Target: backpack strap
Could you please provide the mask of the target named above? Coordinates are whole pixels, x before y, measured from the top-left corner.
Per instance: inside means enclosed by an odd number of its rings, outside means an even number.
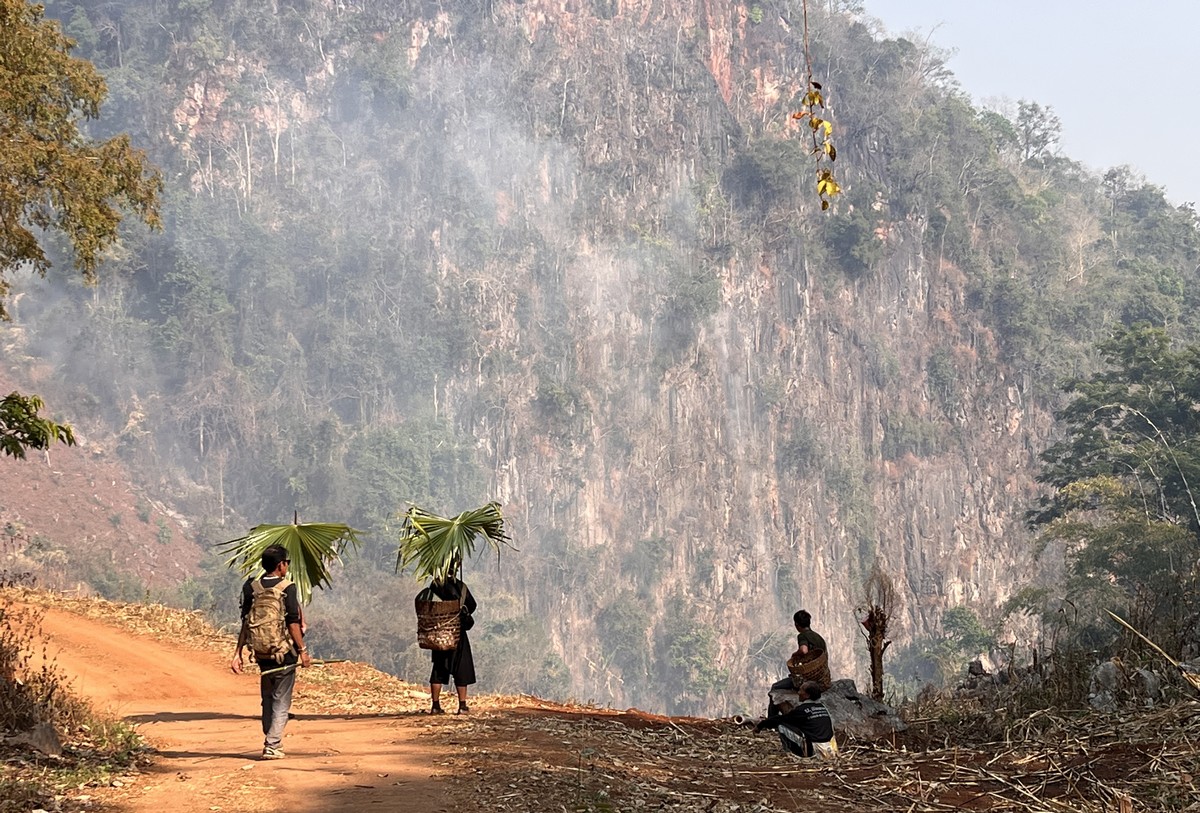
[[[286,577],[282,578],[276,585],[268,588],[263,583],[263,577],[260,577],[251,583],[252,592],[255,596],[266,590],[278,590],[282,593],[289,587],[295,583]]]

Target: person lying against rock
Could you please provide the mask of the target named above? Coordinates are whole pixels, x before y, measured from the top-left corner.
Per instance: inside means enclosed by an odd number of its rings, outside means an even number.
[[[832,722],[828,709],[819,701],[822,693],[820,685],[814,681],[806,681],[797,689],[801,702],[789,712],[761,720],[754,728],[757,733],[769,728],[777,730],[783,748],[794,755],[801,757],[819,756],[826,759],[834,758],[838,752]]]

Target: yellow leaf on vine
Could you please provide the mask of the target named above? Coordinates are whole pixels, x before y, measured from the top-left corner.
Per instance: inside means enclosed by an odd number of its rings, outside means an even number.
[[[840,193],[840,186],[835,180],[832,174],[829,170],[821,170],[818,174],[817,190],[819,195],[823,197],[833,197]]]

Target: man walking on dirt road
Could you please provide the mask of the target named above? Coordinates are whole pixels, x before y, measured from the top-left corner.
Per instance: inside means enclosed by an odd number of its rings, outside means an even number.
[[[261,671],[260,686],[262,701],[262,727],[265,739],[261,759],[282,759],[285,755],[281,746],[284,729],[288,720],[297,666],[308,667],[313,662],[303,642],[302,618],[297,586],[287,578],[290,567],[289,555],[282,546],[272,545],[263,552],[261,559],[264,575],[256,579],[248,579],[243,586],[241,604],[242,624],[236,650],[229,667],[236,675],[243,672],[243,649],[249,647]]]

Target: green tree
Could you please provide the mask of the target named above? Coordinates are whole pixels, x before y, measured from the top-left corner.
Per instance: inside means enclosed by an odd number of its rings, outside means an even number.
[[[44,20],[42,7],[19,0],[0,0],[0,164],[4,169],[0,176],[0,319],[10,318],[6,308],[11,272],[28,267],[43,276],[51,264],[37,236],[46,231],[62,233],[74,251],[75,266],[92,282],[104,250],[116,240],[123,210],[131,210],[151,226],[158,226],[157,202],[162,180],[124,135],[98,142],[80,133],[81,120],[96,119],[107,89],[92,64],[69,55],[73,45],[56,22]],[[37,397],[11,393],[0,406],[0,446],[6,454],[22,458],[26,448],[46,448],[55,441],[75,442],[71,428],[38,416],[43,404]]]
[[[809,165],[809,159],[804,144],[796,140],[774,138],[765,136],[753,140],[742,150],[738,158],[731,166],[726,181],[741,198],[765,207],[793,199]]]
[[[676,591],[667,604],[671,609],[664,618],[657,632],[657,662],[653,668],[674,687],[667,704],[672,714],[691,714],[702,712],[711,697],[726,687],[729,679],[728,670],[719,668],[716,664],[719,647],[717,630],[699,621],[685,596]]]
[[[70,426],[59,424],[39,415],[44,403],[36,396],[26,396],[14,391],[0,400],[0,449],[4,454],[20,459],[25,457],[27,449],[46,449],[53,443],[60,440],[68,445],[74,445],[76,439]]]
[[[942,685],[948,685],[961,675],[967,662],[995,647],[996,637],[969,608],[955,607],[946,609],[942,617],[942,635],[922,636],[912,642],[896,660],[891,671],[900,681],[932,682]]]
[[[540,697],[563,697],[570,690],[570,672],[566,664],[554,650],[545,627],[537,617],[527,614],[519,614],[488,621],[475,636],[477,643],[477,671],[488,690],[509,693],[530,693]],[[497,604],[503,607],[511,603],[500,597]]]
[[[1164,330],[1141,325],[1120,329],[1099,348],[1109,368],[1084,381],[1072,381],[1065,389],[1075,397],[1057,416],[1066,427],[1066,437],[1042,454],[1044,464],[1039,480],[1054,489],[1030,515],[1031,524],[1040,530],[1040,545],[1061,544],[1070,566],[1067,599],[1086,609],[1085,627],[1102,608],[1123,611],[1138,619],[1139,627],[1169,647],[1178,647],[1195,624],[1197,573],[1195,562],[1200,539],[1200,520],[1192,485],[1200,482],[1200,347],[1175,348]]]
[[[995,645],[995,636],[983,626],[979,619],[971,610],[961,607],[947,609],[942,618],[943,630],[947,641],[960,652],[966,655],[975,655],[985,651]]]
[[[74,251],[75,265],[92,281],[105,249],[117,240],[123,210],[130,210],[153,227],[159,224],[157,205],[162,182],[141,151],[133,148],[126,134],[100,141],[89,138],[80,130],[81,121],[97,119],[107,91],[104,81],[90,62],[70,56],[74,43],[62,33],[57,22],[43,19],[43,8],[20,0],[0,0],[0,109],[0,164],[6,169],[0,179],[0,315],[6,318],[5,302],[10,286],[7,274],[27,265],[43,276],[51,265],[35,233],[48,229],[64,234]]]
[[[1061,134],[1061,122],[1052,109],[1027,100],[1023,100],[1018,103],[1018,114],[1016,126],[1017,139],[1022,160],[1040,162],[1048,158],[1057,147]]]
[[[606,606],[599,613],[596,618],[599,637],[605,652],[619,669],[627,683],[640,683],[645,681],[650,673],[649,668],[650,647],[647,634],[651,621],[645,602],[634,591],[622,591]]]
[[[857,280],[866,276],[886,255],[884,243],[878,237],[876,231],[882,221],[867,205],[857,205],[851,211],[831,217],[826,228],[826,237],[843,270],[850,279]]]

